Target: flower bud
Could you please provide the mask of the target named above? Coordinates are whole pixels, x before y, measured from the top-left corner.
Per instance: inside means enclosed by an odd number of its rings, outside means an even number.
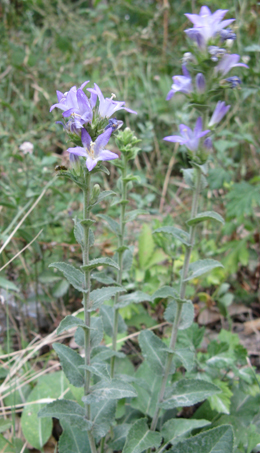
[[[204,75],[202,73],[198,73],[196,77],[196,85],[197,91],[199,94],[203,94],[205,92],[206,84]]]
[[[204,141],[203,145],[207,150],[211,150],[213,147],[213,146],[212,142],[211,137],[207,137]]]
[[[91,202],[93,203],[96,202],[100,193],[100,188],[99,184],[95,184],[93,187],[92,194]]]

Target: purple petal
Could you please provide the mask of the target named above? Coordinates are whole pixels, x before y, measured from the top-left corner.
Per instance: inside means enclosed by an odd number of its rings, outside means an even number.
[[[183,144],[184,142],[184,141],[183,137],[177,136],[167,136],[163,138],[163,140],[171,142],[177,142]]]
[[[59,103],[60,101],[63,97],[65,95],[61,92],[57,90],[56,92],[58,101]]]
[[[204,130],[206,131],[201,132],[196,136],[199,138],[200,138],[204,136],[208,133],[212,131],[208,130]]]
[[[81,133],[81,140],[84,147],[90,149],[91,139],[90,135],[88,133],[85,128],[82,128]]]
[[[113,160],[119,157],[117,154],[105,149],[104,149],[100,152],[99,156],[99,160],[106,161]]]
[[[86,160],[86,166],[90,172],[97,164],[98,160],[96,159],[91,159],[89,156]]]
[[[88,98],[84,92],[83,93],[82,89],[78,89],[76,95],[79,109],[82,114],[85,110],[90,111],[90,108]]]
[[[195,14],[185,14],[186,17],[196,26],[200,24],[200,20],[198,18],[199,16]]]
[[[97,99],[97,94],[92,92],[91,93],[90,100],[90,104],[92,109],[95,107]]]
[[[76,109],[73,108],[71,108],[69,109],[64,112],[63,111],[63,115],[62,113],[63,117],[67,117],[71,116],[71,115],[74,111]]]
[[[198,118],[195,125],[194,131],[195,135],[199,134],[202,130],[203,126],[202,118],[200,117],[198,117]]]
[[[175,90],[171,89],[167,95],[166,99],[167,101],[171,99],[174,95],[175,94]]]
[[[222,29],[226,27],[231,24],[231,23],[235,21],[235,19],[231,19],[223,21],[219,24],[218,28]]]
[[[222,20],[228,11],[229,10],[222,10],[220,9],[216,11],[211,15],[211,18],[212,22],[218,22],[222,21]]]
[[[82,156],[87,157],[87,153],[85,149],[86,148],[78,147],[73,147],[75,148],[71,148],[67,149],[68,152],[78,156]]]
[[[90,81],[85,81],[80,87],[81,90],[83,90],[83,89],[89,82]]]
[[[200,16],[211,16],[211,10],[206,6],[202,6],[200,12]]]
[[[180,124],[179,127],[180,132],[185,139],[192,137],[193,133],[191,129],[186,125],[182,124]]]
[[[100,151],[101,150],[106,146],[109,140],[113,130],[112,128],[108,128],[105,132],[98,136],[98,137],[95,142],[95,154],[98,155],[99,155]]]
[[[62,110],[66,110],[67,109],[67,105],[63,103],[57,103],[53,105],[50,107],[50,113],[54,108],[58,108]]]

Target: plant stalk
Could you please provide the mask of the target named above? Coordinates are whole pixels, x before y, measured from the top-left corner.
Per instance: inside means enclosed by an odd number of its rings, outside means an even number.
[[[174,321],[171,335],[170,346],[172,353],[168,353],[164,375],[161,388],[159,395],[157,408],[153,418],[151,426],[151,430],[154,431],[157,425],[160,412],[159,404],[163,401],[165,391],[171,367],[175,349],[177,338],[178,329],[181,317],[182,307],[182,303],[177,302],[177,308],[176,315]],[[182,270],[180,290],[180,297],[181,299],[185,298],[185,295],[187,283],[185,280],[187,278],[191,254],[194,246],[195,238],[196,225],[191,227],[189,232],[190,236],[190,246],[187,246],[186,249],[183,268]],[[194,172],[196,179],[196,183],[195,190],[193,194],[192,206],[191,213],[191,218],[193,218],[197,215],[198,209],[198,205],[199,197],[201,186],[201,169],[197,167],[194,167]]]

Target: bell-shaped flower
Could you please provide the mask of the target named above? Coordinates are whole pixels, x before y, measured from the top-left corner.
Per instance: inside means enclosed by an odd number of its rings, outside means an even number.
[[[225,102],[223,102],[219,101],[216,106],[208,126],[211,127],[214,125],[219,123],[226,114],[230,108],[230,105],[225,105]]]
[[[182,123],[179,127],[180,133],[182,135],[178,136],[170,136],[164,137],[164,139],[163,140],[171,142],[176,142],[186,146],[190,151],[194,152],[198,149],[200,141],[200,138],[204,136],[211,131],[209,130],[202,131],[203,126],[202,119],[203,118],[199,117],[196,122],[196,123],[195,127],[193,131],[187,126],[183,124]]]
[[[196,85],[197,91],[199,94],[203,94],[205,92],[206,86],[205,78],[203,74],[202,73],[198,73],[196,76]]]
[[[113,94],[111,98],[104,98],[104,97],[98,85],[94,83],[94,88],[89,88],[88,91],[99,98],[99,107],[98,111],[101,118],[110,118],[116,111],[124,109],[128,112],[135,114],[137,114],[137,112],[125,107],[125,102],[123,101],[114,101],[113,99],[114,95]]]
[[[181,92],[185,94],[188,94],[193,91],[192,82],[189,72],[184,64],[182,67],[183,75],[181,75],[173,76],[172,79],[174,83],[171,87],[171,89],[167,95],[166,100],[170,100],[174,95],[177,92]]]
[[[246,64],[242,63],[238,63],[240,58],[240,56],[236,54],[225,54],[221,60],[219,62],[215,69],[216,73],[220,72],[223,76],[229,72],[233,67],[243,67],[248,68],[248,66]]]
[[[68,152],[73,154],[76,156],[82,156],[86,158],[86,165],[89,171],[90,171],[96,166],[99,161],[107,161],[112,160],[118,158],[118,155],[108,150],[104,149],[108,142],[112,133],[113,129],[111,128],[107,129],[105,132],[98,136],[95,142],[92,141],[90,136],[84,127],[81,132],[81,140],[84,147],[79,147],[79,146],[72,148],[67,149]]]
[[[217,35],[223,29],[232,23],[236,19],[232,19],[221,21],[224,17],[228,10],[218,10],[212,14],[210,10],[207,6],[202,6],[199,15],[193,14],[185,14],[188,19],[193,23],[194,27],[191,29],[184,30],[187,34],[193,41],[197,42],[199,48],[203,49],[211,38]]]

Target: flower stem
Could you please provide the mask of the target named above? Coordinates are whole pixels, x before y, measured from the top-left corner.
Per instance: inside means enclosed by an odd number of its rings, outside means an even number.
[[[90,306],[90,294],[91,286],[90,271],[86,270],[84,273],[84,289],[88,291],[83,293],[84,318],[86,326],[90,328],[90,314],[89,310]],[[90,173],[87,171],[85,174],[85,186],[83,190],[83,220],[89,220],[90,216],[90,201],[91,191],[90,184],[91,180]],[[83,225],[84,231],[84,236],[82,256],[83,256],[83,265],[89,264],[89,227],[88,223]],[[84,341],[85,361],[85,365],[90,365],[90,329],[84,329]],[[84,395],[87,396],[89,392],[90,385],[91,373],[87,370],[85,370]],[[91,449],[91,453],[95,453],[97,452],[94,438],[92,433],[89,429],[88,436]],[[85,415],[87,420],[91,420],[91,411],[90,404],[85,403],[85,407],[86,415]]]
[[[183,303],[177,302],[177,308],[176,315],[174,321],[171,335],[170,346],[172,353],[168,353],[166,364],[165,371],[159,395],[157,408],[153,418],[151,426],[151,430],[154,431],[157,425],[160,412],[159,404],[163,401],[165,391],[171,367],[175,349],[177,338],[178,329],[181,317],[182,307]],[[189,234],[190,234],[190,245],[186,247],[185,257],[182,272],[181,278],[180,293],[180,297],[182,300],[185,296],[187,282],[184,280],[187,278],[190,259],[195,240],[195,234],[196,226],[191,226]],[[191,214],[191,218],[193,218],[197,215],[198,207],[199,196],[201,188],[201,171],[200,167],[194,167],[194,175],[196,179],[195,184],[195,191],[193,192],[193,196]]]
[[[120,286],[122,284],[123,264],[123,255],[124,251],[123,249],[124,245],[125,227],[126,220],[125,219],[125,215],[127,196],[127,181],[125,181],[127,170],[127,160],[124,154],[122,156],[122,194],[121,198],[120,227],[120,233],[118,237],[118,259],[119,269],[117,275],[117,282]],[[115,307],[114,312],[113,334],[112,343],[112,347],[114,351],[116,351],[117,343],[118,325],[119,313],[119,309]],[[114,377],[115,357],[114,355],[111,359],[111,378]],[[115,296],[115,306],[118,302],[119,294],[117,293]]]

